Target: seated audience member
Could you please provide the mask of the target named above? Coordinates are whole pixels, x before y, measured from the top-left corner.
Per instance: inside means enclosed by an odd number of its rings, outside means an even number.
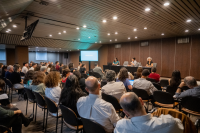
[[[22,82],[20,72],[21,70],[20,65],[16,64],[15,66],[14,64],[14,72],[12,72],[10,78],[12,79],[10,79],[13,85],[13,88],[20,89],[25,87],[22,85],[23,81]]]
[[[7,68],[7,70],[5,74],[5,78],[9,79],[11,82],[11,73],[13,73],[14,69],[13,71],[13,66],[11,65],[10,64]]]
[[[49,73],[51,69],[52,65],[53,64],[49,64],[47,68],[47,72]]]
[[[86,74],[86,64],[83,63],[80,69],[79,70],[81,74]]]
[[[10,108],[12,107],[12,104],[10,104],[9,99],[7,94],[3,92],[3,88],[5,87],[5,83],[4,80],[0,79],[0,102],[1,106],[4,106]]]
[[[74,111],[79,118],[79,113],[78,115],[76,104],[79,98],[83,96],[86,96],[86,93],[83,92],[79,86],[79,83],[77,77],[74,75],[70,75],[67,79],[65,86],[62,91],[61,94],[60,98],[60,102],[61,104],[66,106],[67,107],[68,107]]]
[[[34,70],[35,71],[40,71],[41,65],[37,65]]]
[[[70,74],[71,71],[67,68],[63,70],[62,77],[62,83],[65,83],[67,79]]]
[[[28,70],[33,70],[33,72],[36,67],[38,65],[35,63],[33,63],[31,68]]]
[[[63,65],[64,67],[63,63],[60,63],[59,71],[61,75],[63,72]]]
[[[108,133],[112,133],[116,124],[119,119],[119,117],[116,112],[112,104],[105,101],[101,98],[100,93],[100,85],[98,82],[97,78],[93,77],[94,76],[89,76],[86,80],[86,90],[89,92],[89,96],[79,98],[78,102],[77,103],[77,110],[81,118],[82,117],[88,119],[94,120],[95,121],[101,125],[102,125],[106,132]]]
[[[32,90],[34,92],[40,93],[41,95],[45,95],[45,91],[46,87],[44,84],[44,80],[46,75],[44,75],[46,74],[40,71],[36,72],[35,72],[33,76],[32,84],[31,85],[28,89]]]
[[[47,75],[48,74],[47,69],[47,67],[45,66],[41,66],[40,71],[46,74]]]
[[[45,66],[48,67],[48,63],[46,61]]]
[[[53,62],[50,63],[53,65]]]
[[[56,71],[56,68],[53,64],[50,70],[50,73],[52,71]]]
[[[35,72],[33,70],[29,70],[25,75],[23,82],[24,86],[24,88],[29,88],[31,86],[33,78],[33,76]]]
[[[159,82],[160,78],[160,75],[156,73],[156,69],[157,70],[154,66],[152,69],[152,73],[147,77],[154,79],[155,79],[156,82]]]
[[[94,67],[93,72],[99,73],[101,75],[101,79],[103,77],[104,73],[102,69],[101,70],[101,66],[100,68],[96,62],[95,64],[95,69]]]
[[[45,92],[45,96],[49,98],[54,101],[54,102],[58,104],[59,103],[59,99],[61,94],[61,89],[59,85],[60,81],[60,76],[59,72],[54,71],[50,72],[47,76],[46,74],[45,80],[45,84],[46,88]]]
[[[180,85],[181,81],[181,74],[179,70],[174,70],[176,71],[173,71],[171,79],[169,79],[169,85],[173,87],[177,87],[176,88]]]
[[[115,78],[116,74],[115,71],[111,70],[109,70],[108,72],[107,70],[106,76],[107,80],[107,84],[103,86],[101,90],[102,92],[103,93],[114,96],[116,99],[120,100],[121,96],[125,93],[126,93],[126,89],[123,83],[124,82],[115,82]]]
[[[134,92],[128,92],[123,95],[120,100],[120,104],[123,109],[123,111],[126,115],[129,118],[119,120],[114,131],[114,133],[183,133],[184,128],[182,122],[177,118],[175,118],[170,115],[162,115],[159,117],[152,117],[151,114],[147,114],[144,107],[144,104],[141,98],[137,96]]]
[[[83,89],[81,90],[87,94],[89,94],[85,89],[85,78],[81,78],[81,73],[77,70],[76,69],[73,73],[78,79],[80,88]]]
[[[7,126],[5,127],[12,128],[12,132],[15,133],[22,133],[21,128],[22,130],[22,124],[26,127],[28,126],[33,119],[33,115],[31,115],[27,118],[23,115],[21,110],[17,110],[13,111],[14,110],[9,110],[5,109],[0,106],[0,125]]]
[[[29,68],[31,68],[33,64],[31,61],[29,64]]]
[[[119,65],[119,62],[117,58],[115,58],[112,65]]]
[[[184,78],[184,82],[181,83],[178,88],[174,97],[177,98],[181,98],[189,96],[196,97],[200,98],[200,86],[198,86],[197,82],[194,77],[190,76],[188,76]],[[183,86],[187,86],[191,89],[186,90],[182,92],[181,93],[181,89]]]
[[[23,64],[22,73],[26,74],[28,71],[28,63],[26,62],[24,63]]]
[[[81,61],[80,63],[79,61],[79,65],[77,69],[78,71],[82,65]]]
[[[123,82],[124,86],[125,86],[127,91],[133,90],[132,89],[132,85],[130,83],[128,78],[129,78],[127,69],[124,67],[123,66],[120,70],[120,72],[119,76],[117,80],[117,82]]]
[[[149,57],[148,56],[147,61],[146,67],[153,67],[153,62],[151,57]]]
[[[137,72],[134,73],[134,79],[136,79],[141,78],[143,69],[142,67],[138,67]]]
[[[59,63],[60,62],[56,61],[56,70],[59,71],[60,71],[60,68]]]
[[[135,57],[133,58],[132,59],[131,65],[134,66],[137,62]]]
[[[7,65],[5,65],[2,67],[2,71],[1,76],[3,79],[5,76],[5,74],[7,70]]]
[[[74,65],[73,63],[69,63],[68,67],[69,67],[70,70],[73,74],[74,70],[75,72]]]
[[[148,71],[150,70],[144,69],[142,73],[142,77],[133,81],[133,88],[146,90],[149,95],[149,96],[153,95],[153,92],[156,91],[157,91],[157,90],[151,82],[145,79],[149,76],[150,72]]]

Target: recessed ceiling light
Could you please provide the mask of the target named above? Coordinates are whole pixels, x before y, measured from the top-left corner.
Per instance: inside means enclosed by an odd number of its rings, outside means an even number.
[[[37,46],[36,48],[38,48]]]
[[[80,40],[79,38],[78,40]]]
[[[168,2],[164,3],[164,6],[169,6],[169,4],[171,3]]]
[[[78,48],[78,50],[79,50],[79,49]]]
[[[9,29],[7,29],[7,31],[12,31]]]
[[[113,19],[116,20],[117,18],[117,16],[114,16]]]
[[[70,51],[71,51],[71,50],[70,49]]]
[[[66,51],[68,51],[67,49]]]
[[[16,26],[18,25],[13,25],[14,28],[18,27]]]
[[[164,33],[160,34],[163,35],[164,35]]]
[[[130,37],[127,38],[130,39]]]
[[[49,36],[52,37],[51,33]]]
[[[61,49],[60,47],[59,49]]]
[[[115,32],[115,34],[118,34],[118,32]]]
[[[84,25],[82,26],[85,28],[88,26]]]
[[[79,30],[79,27],[75,28],[78,30]]]
[[[61,32],[57,33],[60,34],[61,34]]]
[[[112,41],[111,39],[110,42]]]
[[[146,8],[145,11],[150,11],[150,8]]]
[[[88,38],[90,38],[89,36]]]
[[[107,34],[110,35],[110,33]]]
[[[8,33],[10,31],[5,31]]]
[[[200,28],[198,29],[199,31],[200,29]]]
[[[117,39],[114,40],[117,41]]]
[[[96,41],[95,43],[97,43]]]
[[[101,41],[100,42],[101,44]]]
[[[63,33],[66,33],[66,31],[63,31]]]
[[[104,20],[103,19],[103,23],[106,23],[108,21]]]
[[[185,30],[185,32],[189,32],[189,30]]]
[[[138,36],[134,37],[137,38],[137,37]]]
[[[46,48],[45,50],[47,50]]]
[[[28,49],[30,49],[29,47]]]
[[[39,51],[39,50],[38,49],[38,51]]]
[[[144,27],[145,31],[147,28],[148,27]]]
[[[134,30],[135,31],[137,31],[136,27]]]
[[[191,22],[191,19],[189,19],[185,22]]]

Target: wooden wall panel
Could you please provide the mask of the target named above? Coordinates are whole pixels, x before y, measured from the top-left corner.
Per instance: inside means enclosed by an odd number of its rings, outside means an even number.
[[[107,60],[109,62],[113,62],[113,61],[115,57],[115,46],[113,45],[108,45],[108,53],[109,57],[108,55]]]
[[[131,59],[135,57],[138,62],[140,62],[139,53],[140,53],[140,49],[138,48],[140,48],[139,44],[139,40],[138,42],[131,42],[130,51],[131,49],[130,53],[130,57]],[[131,60],[130,59],[130,61],[131,61]]]
[[[16,46],[15,49],[15,63],[19,63],[22,68],[24,62],[28,62],[29,60],[29,56],[28,52],[29,54],[28,47],[29,46]]]
[[[140,45],[140,61],[143,66],[145,66],[147,62],[147,57],[149,57],[149,46],[141,47]]]
[[[120,61],[120,65],[123,65],[122,58],[122,53],[121,49],[123,48],[115,48],[114,52],[115,51],[114,57],[115,56],[113,59],[114,61],[114,58],[118,58],[118,61]]]
[[[125,43],[127,44],[122,44],[121,51],[121,57],[122,57],[121,61],[121,65],[123,65],[124,61],[128,61],[130,65],[131,60],[130,53],[130,43]]]
[[[6,48],[6,64],[9,65],[14,65],[15,63],[15,49],[12,49]]]
[[[155,64],[156,62],[157,64],[157,68],[156,66],[157,70],[157,74],[158,72],[160,75],[161,71],[161,40],[160,39],[158,40],[150,40],[149,42],[150,56]]]

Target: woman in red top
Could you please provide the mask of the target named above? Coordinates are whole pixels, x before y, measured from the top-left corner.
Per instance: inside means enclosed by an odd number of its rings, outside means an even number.
[[[59,63],[60,62],[56,61],[56,70],[59,71],[60,71],[60,68]]]
[[[156,82],[159,82],[160,78],[160,75],[156,73],[156,68],[154,66],[152,69],[152,72],[148,77],[156,80]]]
[[[67,78],[70,74],[70,69],[67,68],[63,70],[62,77],[62,83],[65,83],[67,79]]]

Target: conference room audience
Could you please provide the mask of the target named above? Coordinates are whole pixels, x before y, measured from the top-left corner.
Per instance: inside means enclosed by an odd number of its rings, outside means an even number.
[[[13,86],[13,88],[20,89],[24,88],[23,84],[22,86],[23,81],[21,79],[21,75],[20,74],[21,68],[19,64],[15,64],[14,67],[14,72],[11,73],[10,80],[12,82]]]
[[[33,70],[29,70],[25,75],[23,82],[24,86],[24,88],[29,88],[31,86],[33,78],[33,76],[35,72]]]
[[[7,70],[7,65],[4,65],[2,68],[2,70],[1,77],[5,77],[5,74]]]
[[[23,115],[21,110],[14,110],[16,111],[5,109],[0,106],[0,125],[6,126],[8,128],[12,128],[12,132],[15,133],[22,133],[21,128],[22,130],[22,123],[26,128],[30,123],[32,120],[33,122],[33,115],[31,115],[28,117],[26,117]]]
[[[35,71],[40,71],[41,65],[37,65],[34,70]]]
[[[119,120],[114,131],[114,133],[183,133],[184,128],[182,122],[177,118],[175,118],[170,115],[162,115],[159,117],[152,117],[150,113],[148,114],[146,113],[142,99],[132,92],[128,92],[123,95],[120,100],[120,104],[123,109],[123,112],[126,114],[127,118]]]
[[[89,94],[85,89],[86,85],[85,87],[85,78],[81,78],[81,73],[77,70],[76,69],[73,73],[78,79],[80,88],[83,89],[81,90],[87,94]]]
[[[115,109],[112,104],[103,100],[100,95],[100,85],[98,82],[97,78],[93,77],[94,76],[89,76],[86,80],[85,85],[86,83],[86,89],[89,93],[89,96],[79,98],[78,102],[77,103],[77,110],[80,116],[84,118],[93,120],[100,124],[104,128],[107,133],[112,133],[117,122],[120,119],[115,110]]]
[[[63,65],[64,67],[63,63],[60,63],[59,71],[61,75],[63,72]]]
[[[77,69],[78,71],[82,65],[81,61],[80,63],[79,61],[79,65]]]
[[[136,65],[137,62],[135,56],[134,58],[132,58],[131,66],[132,64],[132,66]]]
[[[9,79],[11,82],[11,74],[14,70],[13,71],[13,66],[11,65],[10,64],[7,68],[7,70],[5,74],[5,78]]]
[[[149,76],[150,73],[148,69],[144,69],[142,73],[142,77],[133,81],[133,88],[146,90],[149,95],[149,96],[153,95],[153,92],[156,91],[157,91],[157,90],[151,82],[145,79]]]
[[[31,68],[28,70],[33,70],[33,72],[36,67],[38,65],[35,63],[33,63]]]
[[[67,68],[63,70],[62,77],[62,83],[65,83],[67,79],[70,74],[71,70],[70,72],[70,69]]]
[[[154,79],[155,79],[156,82],[159,82],[160,80],[160,76],[157,72],[156,74],[157,69],[154,67],[153,66],[151,74],[147,77]]]
[[[136,79],[141,78],[143,69],[142,67],[138,67],[137,70],[138,71],[134,73],[134,79]]]
[[[62,89],[59,103],[66,106],[67,107],[73,110],[78,117],[80,117],[78,113],[76,105],[79,98],[83,96],[86,96],[86,92],[85,94],[81,89],[79,85],[78,78],[74,75],[70,75],[67,79],[66,83],[63,89]]]
[[[49,73],[51,69],[52,65],[53,64],[49,64],[47,68],[47,72]]]
[[[120,65],[118,60],[119,59],[115,58],[112,65]]]
[[[73,73],[75,69],[74,68],[74,64],[73,63],[69,63],[68,67],[72,73]]]
[[[101,67],[100,68],[96,62],[95,64],[95,69],[94,67],[93,72],[99,73],[101,75],[101,79],[103,77],[104,73]]]
[[[200,98],[200,86],[198,86],[197,82],[194,77],[190,76],[188,76],[184,78],[184,82],[181,83],[178,88],[174,96],[176,98],[183,98],[189,96],[196,97]],[[182,92],[181,89],[183,86],[187,86],[191,89],[186,90]]]
[[[176,88],[180,85],[181,81],[181,74],[179,70],[176,70],[172,72],[172,76],[171,79],[167,80],[169,81],[169,85]]]
[[[45,92],[45,96],[49,98],[54,101],[54,102],[58,104],[59,103],[59,99],[61,94],[61,89],[59,84],[60,82],[60,76],[59,72],[55,71],[50,72],[47,76],[46,74],[45,80],[45,84],[46,88]]]
[[[47,67],[45,66],[41,66],[40,71],[46,74],[47,75],[48,74],[47,69]]]
[[[24,64],[23,62],[23,67],[21,72],[25,74],[28,72],[28,63],[26,61]]]
[[[117,78],[116,82],[123,82],[124,86],[125,86],[127,91],[133,90],[132,89],[132,85],[130,84],[129,79],[128,70],[124,67],[123,66],[120,70],[120,73],[118,79]]]
[[[82,63],[82,65],[80,69],[79,70],[81,74],[86,74],[86,64]]]
[[[41,95],[45,95],[45,91],[46,87],[44,84],[44,80],[46,75],[45,74],[44,72],[39,71],[34,73],[31,86],[28,87],[28,89],[32,90],[34,92],[40,93]]]
[[[106,74],[107,84],[103,86],[101,90],[102,92],[103,93],[114,96],[116,99],[120,100],[121,96],[125,93],[126,93],[126,88],[123,83],[124,82],[115,82],[115,79],[116,75],[115,71],[111,70],[108,70]]]
[[[146,67],[153,67],[153,62],[151,57],[149,57],[148,56],[147,61]]]
[[[60,71],[60,69],[59,62],[57,60],[55,64],[56,64],[56,70],[59,71]]]

